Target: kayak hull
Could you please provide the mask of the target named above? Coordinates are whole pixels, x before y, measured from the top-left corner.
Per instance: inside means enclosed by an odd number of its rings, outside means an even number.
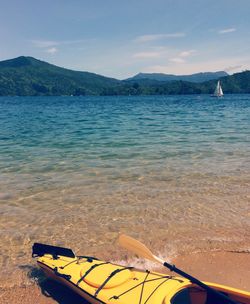
[[[102,304],[105,302],[100,301],[85,291],[69,281],[55,274],[53,270],[40,263],[38,263],[38,264],[43,271],[47,278],[51,279],[65,286],[70,289],[81,297],[85,300],[92,304]]]
[[[103,261],[90,257],[67,257],[45,253],[38,257],[38,264],[48,278],[52,279],[68,287],[87,301],[92,304],[178,304],[182,303],[199,304],[214,304],[220,303],[210,299],[206,291],[196,286],[186,279],[165,274],[140,270],[135,268],[123,266]],[[250,293],[245,291],[213,283],[205,283],[216,290],[226,293],[232,299],[242,304],[250,304]]]

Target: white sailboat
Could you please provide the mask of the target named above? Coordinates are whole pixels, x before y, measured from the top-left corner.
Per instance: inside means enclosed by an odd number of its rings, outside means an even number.
[[[211,96],[216,97],[222,97],[224,95],[222,89],[220,82],[221,81],[218,81],[213,95]]]

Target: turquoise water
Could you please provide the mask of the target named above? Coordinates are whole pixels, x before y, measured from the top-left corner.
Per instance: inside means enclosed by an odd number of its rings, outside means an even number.
[[[207,96],[95,97],[0,97],[0,248],[1,252],[0,265],[7,267],[8,274],[24,260],[28,262],[27,254],[33,242],[38,241],[69,246],[82,253],[103,256],[109,252],[112,259],[122,255],[121,251],[115,244],[110,251],[110,241],[113,245],[119,231],[126,232],[147,242],[164,255],[172,256],[189,252],[207,250],[227,250],[246,251],[250,249],[249,188],[250,166],[250,95],[233,95],[218,99]]]

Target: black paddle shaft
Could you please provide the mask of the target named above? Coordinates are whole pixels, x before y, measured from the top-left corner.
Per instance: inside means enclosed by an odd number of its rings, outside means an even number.
[[[173,265],[169,264],[166,262],[165,261],[163,265],[172,271],[173,271],[180,275],[189,280],[193,283],[201,287],[206,290],[211,294],[213,294],[218,297],[224,300],[224,302],[234,304],[239,304],[222,293],[212,288],[195,278],[181,270],[176,267]]]

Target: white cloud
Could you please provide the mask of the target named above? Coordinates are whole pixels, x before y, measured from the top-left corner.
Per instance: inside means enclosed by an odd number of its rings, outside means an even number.
[[[223,29],[218,31],[219,34],[224,34],[234,32],[236,31],[236,28],[226,28],[228,29]]]
[[[52,47],[52,48],[47,49],[44,51],[50,54],[54,54],[58,52],[58,49],[56,47]]]
[[[37,48],[39,48],[43,50],[43,51],[52,55],[58,52],[58,48],[55,46],[58,46],[60,43],[58,41],[46,40],[32,40],[33,45]]]
[[[32,43],[34,47],[41,49],[45,52],[50,54],[54,54],[58,52],[58,46],[77,44],[79,44],[85,42],[86,44],[86,40],[82,40],[78,39],[80,40],[65,40],[61,41],[45,40],[31,40]]]
[[[53,47],[60,44],[58,43],[60,42],[48,40],[33,40],[31,41],[35,47],[40,48],[46,48]]]
[[[178,55],[181,57],[188,57],[196,53],[196,50],[189,50],[187,51],[183,51]]]
[[[43,48],[54,47],[60,45],[65,45],[78,44],[85,43],[90,41],[94,41],[94,39],[79,39],[77,40],[64,40],[60,41],[48,40],[31,40],[32,44],[36,47],[39,48]]]
[[[186,51],[183,51],[178,54],[177,57],[170,58],[169,61],[175,63],[185,63],[187,60],[186,59],[196,53],[196,50],[190,50]]]
[[[138,42],[147,42],[159,40],[171,38],[180,38],[185,36],[185,33],[183,33],[179,32],[179,33],[159,34],[148,35],[144,35],[136,37],[135,41]]]
[[[142,59],[154,58],[158,58],[161,57],[162,53],[161,55],[161,52],[138,52],[140,53],[136,53],[132,56],[135,58]]]
[[[95,38],[90,38],[88,39],[83,39],[69,40],[59,41],[58,44],[62,45],[66,45],[79,44],[92,42],[96,40]]]
[[[174,57],[176,58],[170,58],[169,61],[176,63],[183,63],[186,61],[184,59],[179,57]]]

